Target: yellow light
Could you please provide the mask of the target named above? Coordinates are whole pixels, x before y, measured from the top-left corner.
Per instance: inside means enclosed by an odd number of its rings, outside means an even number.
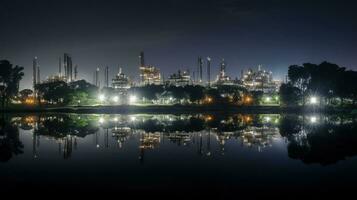
[[[213,118],[212,116],[208,116],[204,119],[206,119],[206,121],[210,121],[214,119]]]
[[[32,98],[27,98],[25,101],[26,104],[34,104],[34,99]]]

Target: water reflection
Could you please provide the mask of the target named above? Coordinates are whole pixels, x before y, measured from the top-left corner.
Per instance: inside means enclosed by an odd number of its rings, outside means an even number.
[[[254,151],[261,152],[274,146],[274,141],[281,140],[286,147],[290,158],[300,160],[306,163],[318,163],[324,165],[335,163],[357,154],[356,118],[349,116],[330,116],[316,115],[306,116],[267,114],[249,115],[209,115],[205,114],[187,115],[107,115],[85,114],[52,114],[48,115],[23,115],[2,117],[0,131],[0,158],[2,162],[6,162],[16,155],[22,154],[24,146],[19,136],[21,134],[32,134],[32,158],[37,159],[41,158],[41,142],[45,140],[54,141],[49,148],[57,148],[59,153],[64,159],[68,159],[80,148],[88,148],[88,142],[81,142],[90,136],[93,142],[89,145],[97,149],[122,149],[128,151],[125,147],[131,148],[135,146],[138,150],[136,155],[140,162],[144,162],[146,153],[157,150],[164,146],[193,149],[200,157],[224,156],[227,151],[226,147],[227,143]]]
[[[14,155],[18,155],[23,153],[23,145],[19,138],[19,131],[17,127],[12,123],[8,123],[8,119],[4,117],[0,118],[0,162],[5,162],[10,160]]]

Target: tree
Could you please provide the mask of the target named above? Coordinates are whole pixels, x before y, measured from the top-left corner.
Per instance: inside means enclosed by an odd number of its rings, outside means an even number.
[[[1,101],[2,109],[4,109],[8,104],[10,99],[17,95],[19,88],[19,84],[21,80],[24,75],[23,70],[25,68],[16,65],[15,68],[9,61],[5,60],[1,60],[0,63],[0,89]]]
[[[45,100],[51,103],[53,102],[60,103],[67,103],[69,102],[68,95],[72,92],[66,83],[67,82],[61,81],[57,81],[55,82],[50,82],[38,84],[36,86],[38,92],[41,97]]]
[[[303,105],[305,104],[305,100],[307,96],[312,95],[318,95],[321,100],[320,102],[331,102],[332,98],[341,98],[341,104],[343,104],[343,100],[346,98],[352,99],[353,105],[357,97],[357,76],[355,72],[351,71],[346,71],[346,69],[335,64],[327,62],[323,62],[318,65],[309,63],[305,63],[301,66],[294,65],[290,66],[288,71],[289,83],[291,86],[296,87],[301,91],[298,97],[302,100]],[[289,89],[285,87],[284,89]]]
[[[72,92],[68,95],[69,101],[68,99],[69,103],[69,104],[74,105],[87,104],[88,102],[88,95],[89,97],[88,93],[87,93],[83,91],[74,91]]]
[[[31,96],[33,95],[33,91],[30,89],[24,89],[20,91],[19,94],[19,95],[21,102],[25,102],[26,100],[27,99]]]
[[[184,88],[185,90],[188,95],[191,102],[195,102],[197,103],[204,98],[204,88],[203,86],[195,85],[188,85]]]
[[[134,87],[130,88],[129,93],[130,94],[135,95],[139,98],[144,98],[147,100],[156,100],[160,94],[162,94],[164,91],[164,89],[162,85],[144,85],[146,86],[138,87]]]
[[[298,88],[294,86],[290,83],[286,84],[283,84],[281,85],[279,93],[280,95],[281,104],[285,106],[298,105],[299,97],[301,93],[301,90]]]

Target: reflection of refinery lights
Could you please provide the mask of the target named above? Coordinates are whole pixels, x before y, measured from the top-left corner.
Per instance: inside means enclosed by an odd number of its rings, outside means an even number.
[[[99,118],[99,123],[102,123],[100,124],[104,123],[104,118],[102,117]]]
[[[104,94],[100,94],[98,98],[99,98],[100,101],[104,101],[105,99],[105,95]]]
[[[316,123],[317,121],[317,117],[313,116],[311,117],[310,118],[310,122],[312,123]]]
[[[131,116],[130,119],[132,121],[136,121],[136,117],[135,116]]]
[[[271,120],[272,119],[268,116],[266,116],[265,119],[266,122],[270,122]]]
[[[131,95],[129,99],[130,103],[135,103],[137,101],[137,97],[135,95]]]
[[[113,99],[114,102],[118,102],[119,101],[119,97],[118,96],[114,96]]]

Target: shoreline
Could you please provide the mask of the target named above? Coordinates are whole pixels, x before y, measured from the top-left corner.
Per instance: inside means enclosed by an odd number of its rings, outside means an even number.
[[[145,106],[137,105],[121,105],[117,106],[74,106],[52,107],[16,107],[5,109],[0,112],[7,113],[34,113],[39,112],[48,113],[52,112],[63,113],[94,113],[107,114],[116,113],[120,114],[133,113],[152,113],[163,114],[170,113],[174,114],[197,113],[245,113],[277,114],[290,113],[317,113],[315,112],[324,113],[336,113],[353,114],[357,114],[357,108],[346,108],[330,107],[318,108],[297,106],[293,107],[269,106],[248,106],[226,105],[211,105],[207,106],[197,105],[172,105],[168,106],[162,105],[149,105]]]

